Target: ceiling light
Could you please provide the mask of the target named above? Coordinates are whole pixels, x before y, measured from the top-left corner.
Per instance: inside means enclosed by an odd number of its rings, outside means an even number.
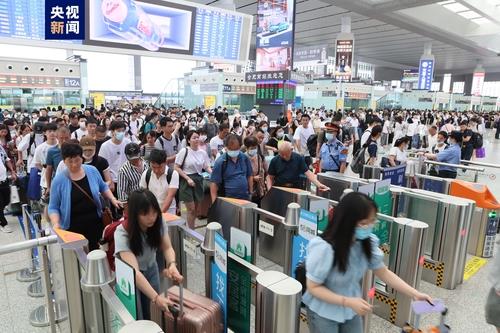
[[[444,5],[445,8],[451,11],[456,13],[459,12],[468,11],[469,9],[469,8],[459,3],[452,3],[450,4]]]
[[[477,24],[482,25],[491,23],[491,21],[489,19],[482,17],[479,18],[471,19],[471,21]]]
[[[467,19],[470,19],[481,18],[481,15],[473,11],[467,11],[458,13],[457,14]]]

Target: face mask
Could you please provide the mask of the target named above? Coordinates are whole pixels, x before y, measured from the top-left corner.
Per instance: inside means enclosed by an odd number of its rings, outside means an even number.
[[[329,141],[333,140],[335,138],[334,134],[330,133],[326,133],[325,136],[326,140]]]
[[[79,123],[80,129],[84,130],[86,126],[85,122],[81,122]]]
[[[234,158],[238,156],[240,152],[240,150],[228,150],[227,153],[229,157]]]
[[[89,155],[83,154],[83,156],[86,162],[87,160],[89,164],[93,158],[95,154],[96,153],[93,153]]]
[[[201,135],[203,136],[199,136],[199,141],[201,142],[205,142],[207,138],[207,136]]]
[[[269,131],[268,130],[268,128],[266,127],[262,127],[262,130],[265,132]]]
[[[282,138],[284,136],[284,132],[277,132],[277,136],[278,138]]]
[[[34,120],[38,119],[38,116],[34,115],[32,117],[33,121]]]
[[[355,230],[355,238],[359,240],[363,240],[369,238],[373,230],[373,225],[370,225],[372,226],[366,228],[356,227]]]
[[[438,144],[442,145],[443,144],[446,142],[443,140],[438,140]]]
[[[257,153],[257,149],[251,149],[253,150],[249,150],[247,151],[248,155],[252,157],[256,155]]]
[[[125,133],[123,132],[115,132],[115,136],[114,134],[116,140],[121,141],[125,138],[124,137]]]

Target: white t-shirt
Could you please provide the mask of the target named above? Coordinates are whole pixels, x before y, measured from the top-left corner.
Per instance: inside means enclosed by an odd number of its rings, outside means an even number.
[[[389,156],[395,156],[395,160],[401,163],[405,163],[407,160],[407,154],[405,151],[401,151],[398,147],[393,147],[390,149]]]
[[[416,132],[418,124],[415,119],[414,121],[413,119],[413,123],[409,124],[408,123],[407,136],[413,136],[415,134],[419,134],[417,133]]]
[[[224,140],[219,137],[220,136],[216,135],[210,141],[210,149],[213,150],[217,150],[219,153],[223,150],[224,146]]]
[[[436,134],[433,136],[432,137],[429,133],[427,136],[428,146],[426,150],[429,151],[431,151],[433,146],[434,147],[437,143],[437,141],[438,135]]]
[[[310,125],[306,128],[304,128],[301,124],[296,130],[293,137],[294,141],[299,140],[299,145],[301,152],[304,156],[310,156],[307,146],[307,140],[308,140],[310,136],[315,134],[313,127]]]
[[[134,120],[130,120],[129,124],[130,130],[134,136],[137,135],[138,135],[139,130],[142,126],[143,122],[143,120],[138,118],[139,119]]]
[[[360,138],[360,143],[361,147],[367,142],[371,135],[371,128],[367,128],[363,133],[361,139]]]
[[[45,165],[46,163],[47,153],[49,149],[56,146],[57,142],[53,145],[50,145],[46,143],[48,142],[44,142],[36,148],[32,163],[33,163],[33,168],[36,164]],[[41,177],[41,181],[40,186],[44,188],[47,187],[45,176],[46,168],[44,167],[42,168]]]
[[[1,149],[0,150],[0,182],[2,182],[6,181],[8,176],[7,173],[7,169],[5,165],[6,162],[10,160],[7,154],[3,148]]]
[[[151,177],[149,182],[149,186],[147,186],[146,179],[147,170],[143,171],[140,181],[140,187],[149,189],[156,197],[161,209],[169,190],[173,188],[178,189],[179,187],[179,174],[174,169],[170,183],[167,182],[168,166],[165,167],[165,173],[158,178],[155,172],[151,172]],[[176,214],[176,202],[174,197],[167,213]]]
[[[176,155],[175,164],[180,166],[185,158],[186,158],[184,163],[183,170],[186,174],[202,174],[203,169],[207,169],[210,165],[210,159],[206,151],[202,149],[194,150],[190,148],[184,148]],[[188,153],[186,157],[186,149],[188,149]]]
[[[81,140],[82,137],[87,135],[89,133],[85,130],[81,130],[83,129],[79,128],[71,134],[71,138],[74,139]]]
[[[382,133],[388,134],[389,132],[390,134],[390,128],[391,122],[388,120],[387,119],[384,123]]]
[[[124,151],[127,144],[130,143],[130,139],[124,138],[121,143],[117,145],[113,143],[112,139],[105,141],[101,146],[99,151],[99,155],[107,160],[109,164],[112,182],[116,183],[117,182],[119,170],[124,163],[128,161]]]

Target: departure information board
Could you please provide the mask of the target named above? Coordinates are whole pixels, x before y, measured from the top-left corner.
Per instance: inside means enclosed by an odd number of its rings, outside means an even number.
[[[256,83],[256,98],[257,104],[279,105],[283,105],[286,103],[295,99],[296,87],[296,83],[292,81],[262,81]]]
[[[43,40],[45,35],[45,23],[44,19],[45,5],[45,1],[41,0],[32,1],[20,0],[0,0],[0,37],[4,37],[30,39]]]
[[[237,60],[239,55],[240,43],[242,24],[242,17],[223,12],[202,8],[198,8],[196,14],[196,19],[194,35],[193,55],[196,56],[219,58]]]

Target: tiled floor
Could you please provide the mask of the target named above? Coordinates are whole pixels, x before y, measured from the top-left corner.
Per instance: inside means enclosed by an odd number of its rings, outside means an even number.
[[[468,332],[495,333],[495,329],[485,323],[484,318],[484,303],[491,284],[487,280],[489,269],[489,263],[483,267],[469,280],[458,286],[456,290],[451,291],[440,288],[425,282],[421,282],[421,291],[425,292],[436,298],[443,299],[449,308],[449,313],[447,320],[453,331],[463,333]],[[28,319],[29,313],[35,308],[44,302],[44,298],[32,298],[28,296],[26,290],[29,284],[16,281],[16,271],[28,265],[28,252],[19,252],[15,254],[0,256],[0,332],[8,333],[13,332],[34,333],[49,332],[48,328],[35,328],[30,325]],[[199,258],[188,258],[188,287],[194,291],[204,293],[203,279],[204,275],[203,259],[200,253]],[[480,161],[500,164],[500,140],[494,140],[491,132],[485,136],[485,144],[487,152],[486,158]],[[480,182],[487,184],[493,193],[500,199],[500,169],[487,169],[480,177]],[[399,333],[400,329],[392,325],[387,321],[376,316],[372,316],[370,333]],[[10,224],[15,231],[11,234],[0,233],[0,246],[22,240],[22,233],[17,220],[9,218]],[[258,265],[264,269],[280,269],[279,267],[259,257]],[[422,319],[423,326],[436,323],[440,320],[437,316],[429,316]],[[301,333],[308,333],[307,326],[301,324]],[[203,233],[203,227],[198,232]]]

